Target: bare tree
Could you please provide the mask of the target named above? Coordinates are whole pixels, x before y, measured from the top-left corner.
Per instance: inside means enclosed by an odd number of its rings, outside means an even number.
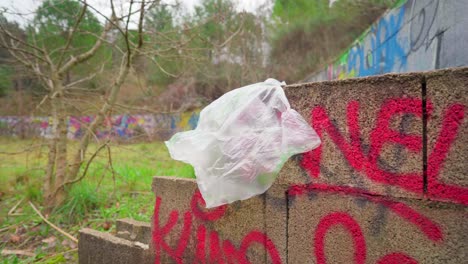
[[[98,8],[91,5],[84,0],[45,0],[42,5],[36,12],[35,18],[26,26],[26,37],[21,37],[7,27],[5,23],[0,23],[0,46],[41,82],[47,92],[36,108],[49,115],[52,121],[52,136],[47,139],[48,151],[44,179],[44,200],[46,208],[51,209],[61,204],[66,198],[68,187],[84,179],[91,164],[100,151],[107,149],[110,157],[109,141],[100,142],[95,133],[114,109],[133,108],[117,101],[119,92],[131,73],[139,72],[142,63],[153,63],[154,67],[175,78],[179,77],[165,70],[163,65],[159,63],[160,58],[171,59],[173,54],[191,63],[197,61],[197,54],[210,50],[215,45],[208,45],[210,40],[201,39],[199,29],[215,19],[209,16],[201,18],[196,24],[162,32],[156,27],[145,27],[145,17],[150,9],[164,5],[158,0],[130,0],[125,10],[118,10],[113,0],[107,0],[112,12],[110,16],[106,16]],[[68,132],[67,120],[72,109],[78,109],[78,113],[84,113],[74,103],[90,93],[89,85],[103,70],[109,82],[103,82],[98,93],[94,92],[93,96],[98,95],[102,97],[101,103],[93,106],[92,112],[95,116],[91,123],[86,125],[77,147],[72,147],[67,136]],[[233,40],[239,33],[243,23],[239,22],[240,26],[215,40],[224,46]],[[96,141],[100,143],[95,152],[89,152],[89,144]],[[96,27],[97,21],[93,16],[100,16],[105,23]],[[194,40],[205,45],[192,45]],[[110,56],[105,55],[108,50],[113,50]]]
[[[132,67],[132,62],[139,53],[143,45],[143,23],[146,10],[158,2],[131,1],[124,15],[118,16],[113,0],[109,1],[112,11],[111,16],[106,16],[90,5],[84,0],[80,0],[80,11],[68,19],[73,19],[73,26],[67,29],[67,34],[65,43],[54,49],[49,48],[44,41],[39,39],[38,32],[35,24],[30,24],[28,40],[21,38],[11,31],[1,22],[0,27],[0,46],[8,51],[12,57],[22,64],[41,81],[48,92],[38,107],[49,106],[49,112],[53,122],[53,136],[49,139],[48,148],[48,156],[44,184],[44,198],[46,207],[50,209],[60,204],[66,196],[66,186],[79,181],[84,177],[86,172],[79,176],[80,169],[86,161],[90,162],[95,155],[88,158],[87,150],[96,130],[112,109],[116,101],[120,88],[125,81]],[[72,71],[92,59],[104,45],[114,44],[110,37],[113,33],[117,33],[118,37],[123,40],[124,45],[118,48],[121,52],[120,63],[112,82],[105,87],[105,98],[94,119],[87,128],[79,142],[79,147],[71,153],[72,159],[68,158],[69,149],[67,135],[67,113],[65,97],[65,93],[82,83],[93,78],[96,73],[88,73],[79,79],[71,81],[69,76]],[[83,51],[77,52],[72,44],[76,37],[94,33],[80,31],[80,26],[89,14],[90,9],[104,17],[105,25],[90,47]],[[137,30],[131,30],[131,17],[138,16]],[[55,4],[60,4],[60,0],[52,0],[47,2],[53,9]],[[35,21],[39,24],[44,21]]]

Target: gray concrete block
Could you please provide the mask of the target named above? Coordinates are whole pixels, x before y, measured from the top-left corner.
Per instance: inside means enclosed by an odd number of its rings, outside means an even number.
[[[108,233],[100,232],[92,229],[84,228],[80,232],[78,248],[79,262],[81,264],[130,264],[134,263],[149,264],[154,264],[154,256],[152,255],[148,245],[142,243],[131,241],[116,237]]]
[[[406,197],[418,197],[423,192],[422,111],[422,74],[391,74],[362,78],[291,85],[284,88],[292,108],[298,111],[315,129],[321,137],[322,143],[319,148],[295,160],[287,161],[281,173],[287,174],[279,180],[281,184],[296,184],[313,182],[334,185],[358,187],[381,194]],[[298,166],[299,163],[310,177],[305,176]]]
[[[134,220],[132,219],[127,218],[123,219],[118,219],[116,223],[117,236],[131,241],[136,241],[147,244],[151,243],[151,224],[149,223]]]
[[[273,243],[265,236],[265,196],[259,196],[243,201],[236,202],[230,205],[209,209],[204,209],[204,202],[198,191],[196,182],[192,179],[180,179],[173,177],[153,177],[153,190],[156,196],[155,213],[153,217],[153,247],[156,253],[156,259],[162,263],[175,263],[183,258],[183,263],[191,263],[197,261],[210,263],[222,261],[227,262],[248,260],[252,263],[264,263],[269,259],[278,259],[279,255]]]
[[[450,201],[468,205],[468,178],[466,174],[468,170],[468,116],[468,68],[461,68],[441,71],[437,71],[426,74],[427,103],[428,114],[427,129],[427,149],[428,153],[427,170],[427,195],[430,199]]]
[[[292,264],[309,263],[415,263],[454,264],[466,262],[468,249],[468,223],[465,219],[467,212],[466,208],[452,204],[400,199],[372,195],[357,192],[349,188],[339,189],[314,190],[306,191],[302,194],[294,196],[289,208],[288,239],[288,263]]]

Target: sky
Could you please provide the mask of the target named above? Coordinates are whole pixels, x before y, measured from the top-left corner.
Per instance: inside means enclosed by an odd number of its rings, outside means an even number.
[[[15,20],[23,25],[27,22],[19,16],[11,13],[29,14],[28,19],[31,19],[33,11],[44,1],[42,0],[0,0],[0,8],[9,10],[5,15],[9,20]],[[244,10],[250,12],[255,12],[256,9],[267,2],[273,2],[270,0],[233,0],[236,4],[238,10],[240,11]],[[109,16],[111,12],[109,2],[108,0],[86,0],[90,5],[97,8],[101,12]],[[195,5],[199,4],[204,0],[179,0],[187,11],[193,11]],[[128,5],[129,0],[114,0],[114,3],[118,3],[122,6]],[[161,0],[165,3],[171,4],[175,2],[175,0]],[[102,21],[104,21],[103,17],[97,17]],[[119,4],[116,4],[116,8]]]

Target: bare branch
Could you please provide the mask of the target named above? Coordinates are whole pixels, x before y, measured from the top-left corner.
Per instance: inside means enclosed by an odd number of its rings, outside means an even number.
[[[92,162],[97,155],[103,148],[107,146],[109,141],[107,141],[107,142],[101,145],[93,154],[88,161],[86,165],[82,175],[80,177],[66,182],[60,186],[58,186],[53,195],[54,196],[60,190],[58,189],[64,188],[68,185],[81,181],[87,174],[89,167]]]
[[[216,47],[221,48],[225,46],[237,35],[241,32],[243,28],[244,21],[244,19],[238,29],[221,44]]]
[[[104,39],[106,35],[110,30],[112,28],[112,24],[107,22],[106,26],[101,34],[100,38],[98,38],[96,42],[92,48],[86,52],[79,55],[75,57],[73,55],[58,71],[59,76],[63,75],[70,70],[70,69],[78,64],[83,62],[91,58],[97,51],[101,46],[103,42],[102,39]]]
[[[23,54],[26,54],[31,56],[35,58],[44,62],[48,63],[45,59],[32,52],[26,50],[18,47],[19,46],[8,46],[2,43],[0,43],[0,47],[2,47],[9,50],[20,52]]]
[[[64,235],[71,240],[76,243],[78,243],[78,239],[77,239],[71,235],[61,229],[52,223],[46,218],[42,215],[40,211],[37,209],[31,201],[29,201],[29,203],[33,210],[38,214],[41,219],[59,232]]]
[[[91,80],[97,76],[97,74],[99,74],[103,72],[104,68],[105,65],[103,64],[98,72],[94,73],[89,76],[82,78],[64,86],[65,89],[72,87],[80,83]]]
[[[84,0],[83,8],[81,10],[76,21],[75,22],[74,26],[70,29],[69,33],[64,49],[63,49],[57,64],[57,68],[60,68],[61,65],[66,52],[68,50],[75,33],[85,14],[87,9],[87,5],[86,0]]]
[[[141,48],[143,44],[143,28],[144,10],[145,2],[146,1],[142,0],[141,5],[140,12],[140,16],[139,20],[138,29],[139,39],[137,48]]]
[[[173,77],[175,78],[179,76],[171,73],[170,73],[163,68],[158,62],[155,58],[151,57],[150,56],[150,60],[154,62],[156,65],[161,71],[169,76]]]
[[[15,36],[0,23],[0,27],[1,31],[0,32],[2,32],[6,34],[10,39],[14,40],[19,43],[28,47],[34,49],[43,54],[47,53],[46,52],[38,47],[30,44],[22,40]]]
[[[116,183],[115,170],[114,170],[112,158],[110,146],[108,145],[106,145],[108,154],[108,164],[111,170],[113,182],[114,187],[112,196],[116,195],[115,194],[116,188]]]

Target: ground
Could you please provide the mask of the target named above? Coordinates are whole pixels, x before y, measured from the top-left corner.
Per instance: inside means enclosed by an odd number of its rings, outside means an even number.
[[[188,165],[171,160],[163,142],[132,144],[115,144],[111,146],[112,160],[115,173],[113,175],[108,168],[107,155],[105,151],[95,159],[85,179],[70,188],[70,195],[63,205],[45,217],[71,235],[77,238],[79,229],[88,227],[102,231],[115,232],[115,219],[127,217],[142,221],[150,221],[154,200],[151,190],[151,181],[153,175],[188,177],[194,177],[193,169]],[[0,138],[0,252],[6,250],[20,250],[20,253],[35,255],[31,257],[18,255],[0,255],[0,263],[77,263],[77,245],[45,222],[33,210],[29,201],[41,211],[42,195],[43,169],[47,154],[44,140],[22,140],[11,138]],[[99,145],[91,145],[90,152],[96,149]]]

